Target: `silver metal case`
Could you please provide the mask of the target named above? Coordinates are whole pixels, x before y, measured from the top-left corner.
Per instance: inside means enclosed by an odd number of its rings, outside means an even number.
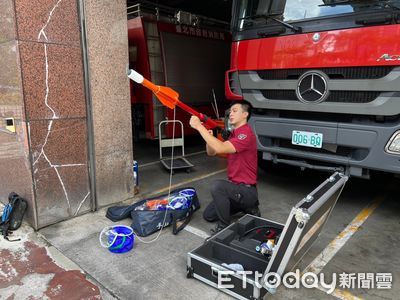
[[[222,278],[229,278],[232,288],[219,288],[222,291],[238,299],[262,299],[266,293],[275,293],[273,289],[268,288],[269,277],[273,272],[281,275],[293,269],[310,248],[321,232],[324,225],[327,221],[348,178],[348,177],[340,173],[335,173],[293,207],[285,225],[267,219],[246,215],[217,234],[205,240],[205,243],[187,254],[187,277],[197,279],[218,289],[218,280],[219,272],[232,270],[222,265],[222,263],[237,263],[242,265],[245,271],[259,272],[263,274],[262,278],[257,278],[253,275],[244,275],[239,272],[232,272],[228,275],[224,274]],[[283,230],[271,256],[267,257],[248,247],[254,241],[246,240],[244,234],[256,227],[270,227]],[[247,284],[243,287],[243,279]]]

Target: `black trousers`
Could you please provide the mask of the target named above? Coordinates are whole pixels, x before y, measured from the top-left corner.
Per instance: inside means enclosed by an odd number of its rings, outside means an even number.
[[[255,186],[249,186],[242,184],[235,184],[227,180],[216,180],[211,187],[211,193],[213,200],[206,208],[203,213],[203,216],[205,220],[210,222],[219,221],[226,225],[230,225],[230,218],[232,214],[242,211],[259,205],[257,189]]]

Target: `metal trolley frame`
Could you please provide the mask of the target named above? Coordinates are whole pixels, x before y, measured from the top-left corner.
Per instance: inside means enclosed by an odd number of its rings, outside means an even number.
[[[179,120],[164,120],[159,123],[159,139],[160,161],[161,163],[166,169],[174,174],[175,170],[184,170],[189,173],[194,165],[189,162],[185,157],[184,142],[184,132],[183,123]],[[181,137],[177,138],[162,138],[163,134],[163,127],[169,123],[175,123],[180,125],[181,129]],[[182,147],[182,156],[174,157],[175,158],[167,157],[163,156],[163,148],[170,148],[173,147]]]

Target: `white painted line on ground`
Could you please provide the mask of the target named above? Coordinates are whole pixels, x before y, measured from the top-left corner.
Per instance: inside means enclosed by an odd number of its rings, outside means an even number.
[[[154,165],[160,163],[160,160],[156,160],[158,161],[155,161],[147,163],[140,165],[139,164],[139,168],[148,167],[146,166]],[[186,157],[194,156],[200,154],[206,153],[206,151],[204,150],[202,151],[195,152],[193,153],[187,154],[183,157],[187,158]],[[176,156],[175,158],[182,157],[180,156]]]
[[[186,225],[184,228],[184,230],[189,232],[195,235],[205,239],[211,236],[204,231],[196,228],[189,225]]]
[[[166,187],[153,192],[145,196],[146,197],[150,197],[154,195],[158,195],[159,194],[167,191],[170,189],[172,190],[180,186],[184,185],[209,177],[219,174],[226,171],[226,167],[224,169],[209,173],[199,176],[193,178],[173,185],[170,187]],[[189,225],[186,225],[184,229],[185,230],[202,238],[209,238],[207,237],[211,236],[202,230],[196,228]]]
[[[303,273],[311,272],[318,275],[327,264],[340,250],[352,236],[356,232],[359,230],[362,225],[373,212],[381,203],[385,198],[385,196],[381,196],[376,198],[362,210],[342,232],[332,241],[330,243],[304,270]],[[363,299],[349,293],[349,292],[338,289],[335,289],[331,295],[339,299],[348,300],[352,300]],[[322,287],[318,287],[319,290],[326,292]]]

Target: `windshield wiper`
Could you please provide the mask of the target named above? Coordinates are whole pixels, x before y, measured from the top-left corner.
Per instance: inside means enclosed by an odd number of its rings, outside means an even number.
[[[278,23],[292,30],[297,33],[301,33],[302,31],[302,27],[298,26],[294,26],[286,22],[280,20],[272,16],[275,16],[273,15],[264,15],[256,14],[258,15],[254,15],[243,17],[244,18],[239,18],[239,20],[252,20],[262,18],[266,20],[270,20],[269,19],[273,20]]]

